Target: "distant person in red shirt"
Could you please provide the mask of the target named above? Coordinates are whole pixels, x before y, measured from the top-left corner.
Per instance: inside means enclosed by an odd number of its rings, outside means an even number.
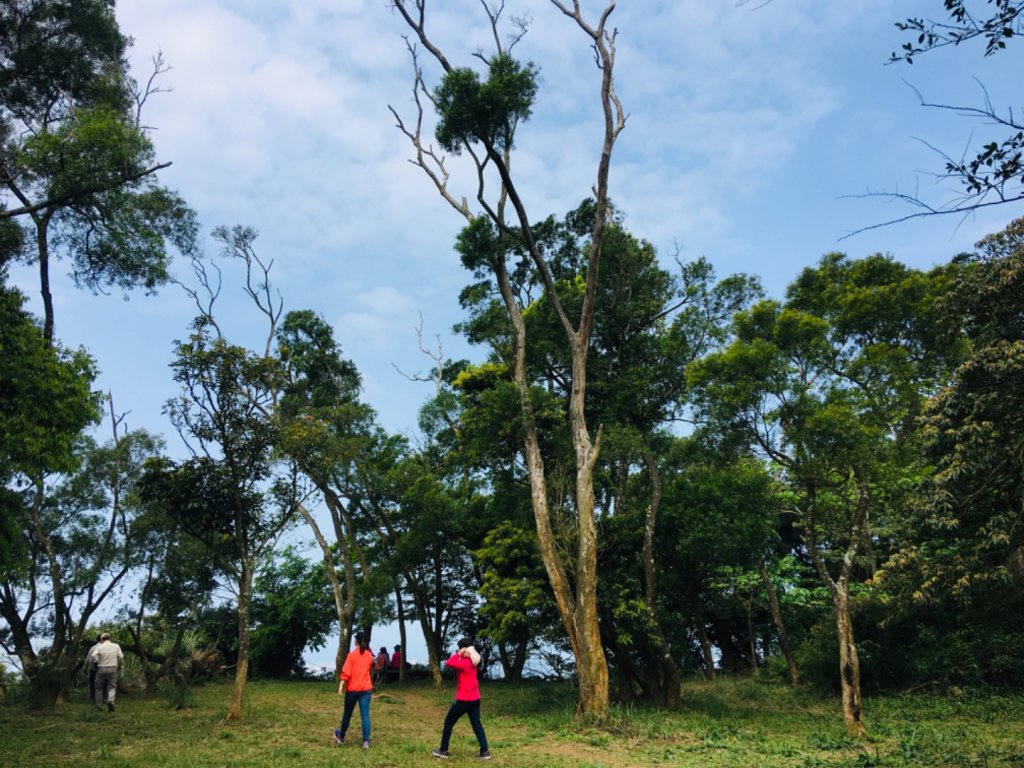
[[[450,757],[448,750],[453,727],[463,714],[467,714],[480,747],[479,759],[491,760],[485,732],[480,719],[480,695],[476,670],[482,658],[474,647],[469,637],[458,640],[458,650],[446,662],[447,668],[456,671],[457,684],[455,700],[445,718],[440,748],[431,752],[435,757],[446,759]]]
[[[401,670],[402,660],[401,645],[395,645],[393,654],[391,657],[390,668],[394,670]]]
[[[389,657],[387,652],[386,647],[381,647],[374,661],[372,671],[372,678],[374,682],[384,682],[384,678],[389,661]]]
[[[372,689],[371,673],[374,657],[368,646],[368,641],[363,631],[358,631],[355,636],[356,646],[348,654],[339,677],[339,695],[344,695],[344,709],[340,727],[334,731],[335,740],[340,745],[345,744],[345,737],[355,705],[359,704],[362,732],[362,749],[368,749],[370,745],[370,705]]]

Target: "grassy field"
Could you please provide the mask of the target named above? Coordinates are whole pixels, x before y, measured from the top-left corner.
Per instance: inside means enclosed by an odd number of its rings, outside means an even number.
[[[620,768],[650,766],[721,768],[916,766],[932,768],[1024,767],[1024,696],[988,695],[875,697],[866,700],[868,738],[852,742],[843,733],[838,703],[807,691],[748,680],[722,680],[715,684],[687,683],[681,708],[673,713],[644,708],[618,709],[604,728],[582,727],[572,719],[574,691],[560,684],[483,684],[483,719],[494,758],[489,765],[525,768]],[[331,732],[337,725],[341,704],[333,682],[255,682],[248,687],[244,721],[223,722],[229,689],[221,684],[195,688],[190,708],[177,711],[166,700],[120,695],[116,715],[97,712],[82,696],[57,709],[33,712],[13,703],[0,707],[0,767],[171,768],[393,766],[397,768],[446,764],[429,754],[438,743],[442,721],[453,694],[451,689],[436,690],[428,684],[391,685],[375,693],[371,708],[372,748],[365,752],[358,747],[358,709],[349,735],[354,744],[335,746]],[[477,764],[477,747],[466,718],[456,726],[449,765]]]

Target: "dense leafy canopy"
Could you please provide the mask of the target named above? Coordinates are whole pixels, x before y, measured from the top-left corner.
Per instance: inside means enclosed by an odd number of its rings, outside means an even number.
[[[529,119],[537,92],[538,70],[532,63],[523,64],[507,54],[500,53],[487,60],[487,79],[482,83],[479,74],[468,68],[458,68],[448,72],[433,94],[439,115],[436,136],[441,146],[454,154],[459,154],[465,145],[481,143],[501,151],[513,149],[515,132],[518,124]]]
[[[75,284],[93,291],[142,287],[150,292],[169,279],[168,267],[173,252],[193,253],[198,226],[194,213],[177,194],[157,184],[154,173],[167,164],[157,164],[153,144],[140,122],[142,106],[148,96],[127,74],[126,53],[131,41],[120,34],[114,14],[114,2],[107,0],[14,0],[0,10],[0,220],[16,216],[23,227],[35,230],[24,239],[35,246],[21,255],[39,266],[44,308],[44,335],[53,339],[54,315],[49,276],[51,258],[67,258]]]

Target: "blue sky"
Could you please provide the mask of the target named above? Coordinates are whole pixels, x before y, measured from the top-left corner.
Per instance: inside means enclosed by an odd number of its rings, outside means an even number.
[[[905,40],[893,21],[941,11],[938,0],[859,0],[855,3],[788,0],[738,6],[731,0],[621,2],[612,17],[618,31],[617,88],[629,117],[612,162],[611,192],[634,234],[652,241],[666,259],[708,257],[722,276],[739,271],[759,274],[769,292],[778,296],[801,268],[836,249],[855,257],[882,251],[919,268],[942,263],[1021,211],[999,207],[967,220],[932,218],[840,238],[854,230],[907,213],[896,204],[850,197],[872,190],[919,191],[940,202],[952,196],[929,176],[942,162],[922,141],[957,155],[985,128],[955,114],[920,107],[912,85],[933,101],[979,106],[984,82],[995,105],[1013,105],[1021,59],[1017,48],[987,60],[977,47],[922,56],[914,65],[885,65],[888,54]],[[460,316],[456,294],[468,280],[451,246],[462,222],[409,162],[410,146],[395,127],[388,105],[411,117],[410,64],[402,37],[406,30],[384,0],[118,0],[121,29],[135,39],[132,62],[140,78],[148,74],[150,56],[161,50],[172,69],[159,82],[172,91],[152,96],[145,114],[161,159],[174,162],[160,177],[196,207],[205,233],[217,225],[247,224],[260,230],[257,250],[275,261],[272,276],[289,309],[312,308],[333,324],[340,344],[365,377],[365,395],[389,430],[415,432],[417,410],[430,389],[400,375],[427,371],[431,363],[417,348],[416,328],[422,319],[425,340],[455,357],[479,355],[449,331]],[[515,52],[539,65],[543,79],[533,119],[522,127],[515,160],[532,218],[566,212],[587,195],[595,177],[598,145],[596,73],[584,35],[544,0],[508,0],[506,15],[529,15],[533,25]],[[65,343],[86,345],[100,361],[102,389],[112,391],[130,426],[169,432],[159,411],[175,390],[167,369],[173,340],[184,336],[194,308],[173,286],[152,297],[91,296],[57,280],[56,331]],[[491,42],[477,0],[447,0],[429,23],[457,65]],[[258,340],[261,328],[230,276],[220,307],[235,338]],[[452,160],[454,190],[473,197],[473,179]],[[38,310],[37,290],[31,272],[15,274]]]
[[[980,107],[983,81],[994,105],[1018,106],[1021,46],[986,60],[978,46],[923,56],[913,66],[884,64],[906,38],[893,25],[899,18],[941,14],[940,0],[784,0],[738,5],[732,0],[623,0],[611,19],[618,29],[617,90],[629,117],[613,158],[610,191],[633,233],[652,242],[665,259],[708,257],[722,276],[735,272],[757,273],[773,296],[822,254],[840,249],[853,257],[884,251],[917,268],[942,263],[1022,213],[1019,207],[994,208],[966,220],[934,217],[841,238],[852,231],[908,213],[896,204],[854,197],[868,191],[900,190],[943,202],[954,194],[931,177],[942,161],[926,143],[958,156],[987,129],[952,112],[921,108],[911,85],[931,101]],[[415,434],[417,411],[431,389],[402,375],[428,371],[431,361],[418,350],[416,330],[421,321],[425,341],[452,357],[480,357],[449,330],[461,318],[456,296],[468,279],[451,247],[462,222],[409,161],[410,149],[387,107],[411,117],[411,66],[402,37],[406,30],[384,0],[118,0],[121,30],[134,38],[133,65],[141,80],[148,76],[150,56],[161,50],[171,68],[145,110],[160,159],[174,162],[160,177],[197,209],[205,234],[216,225],[248,224],[260,230],[257,251],[274,262],[272,277],[288,309],[314,309],[332,323],[341,346],[363,374],[366,398],[389,430]],[[539,65],[543,80],[532,120],[521,128],[514,164],[532,218],[564,213],[586,197],[595,178],[599,140],[596,72],[585,36],[545,0],[507,0],[506,14],[532,17],[531,29],[514,51]],[[94,296],[73,289],[62,276],[55,283],[56,331],[63,343],[88,347],[102,370],[98,386],[111,392],[128,425],[165,434],[172,454],[182,451],[160,411],[176,391],[169,372],[173,340],[184,337],[195,309],[177,288],[167,286],[155,297]],[[470,65],[472,52],[491,43],[478,0],[447,0],[431,11],[429,27],[457,65]],[[258,344],[262,326],[240,293],[239,274],[229,272],[220,306],[229,337]],[[452,160],[453,189],[472,198],[474,179]],[[38,290],[30,270],[13,273],[39,313]],[[599,3],[586,1],[591,18]]]

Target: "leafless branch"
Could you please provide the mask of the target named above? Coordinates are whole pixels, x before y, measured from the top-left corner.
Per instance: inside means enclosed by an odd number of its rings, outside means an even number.
[[[443,376],[445,361],[442,342],[439,335],[434,335],[437,343],[436,352],[426,347],[423,341],[423,315],[419,312],[419,321],[415,329],[417,340],[417,345],[420,352],[430,358],[434,364],[434,373],[428,377],[417,373],[412,375],[404,373],[394,362],[392,365],[398,373],[408,380],[418,382],[433,382],[435,386],[435,394],[439,393]]]
[[[170,282],[179,286],[194,302],[201,316],[211,324],[220,339],[224,337],[215,319],[213,308],[222,288],[222,273],[218,265],[212,261],[208,263],[199,253],[190,257],[191,268],[196,278],[197,287],[192,287],[176,277],[171,277]]]
[[[1008,110],[1008,118],[1003,118],[997,114],[993,105],[987,89],[981,81],[974,78],[983,93],[985,108],[969,107],[928,102],[918,88],[905,80],[903,81],[916,95],[922,107],[951,111],[964,116],[987,118],[990,124],[1000,125],[1015,130],[1024,130],[1024,123],[1014,118],[1012,108]]]
[[[450,175],[445,164],[446,158],[435,151],[432,145],[424,146],[422,131],[425,112],[421,96],[431,101],[430,94],[424,83],[418,59],[418,53],[415,45],[405,38],[412,62],[414,74],[413,99],[416,106],[415,127],[408,127],[396,110],[389,105],[388,109],[395,118],[397,127],[409,140],[415,151],[415,158],[408,161],[421,169],[433,183],[442,197],[461,215],[468,220],[472,220],[472,213],[465,198],[458,200],[448,190]]]
[[[107,397],[108,402],[114,442],[115,446],[120,442],[120,429],[129,411],[118,415],[115,411],[112,391],[108,390]]]
[[[166,64],[162,51],[158,51],[152,58],[153,69],[148,78],[144,87],[140,88],[134,80],[130,81],[130,92],[136,105],[135,114],[135,128],[143,129],[141,122],[141,115],[144,106],[149,97],[157,93],[171,92],[171,88],[163,88],[156,85],[156,80],[162,75],[171,70],[170,66]]]
[[[1024,191],[1007,195],[1006,184],[1020,172],[1008,163],[1003,167],[989,154],[980,154],[973,160],[967,160],[974,133],[968,139],[960,159],[951,158],[947,153],[923,140],[917,140],[941,157],[947,172],[933,175],[937,180],[958,179],[968,188],[940,206],[926,202],[916,194],[886,191],[844,196],[858,198],[881,198],[910,205],[914,212],[854,230],[838,238],[843,240],[864,232],[928,216],[962,215],[961,224],[971,213],[984,208],[1024,200]],[[997,114],[983,84],[979,81],[984,97],[984,107],[969,107],[928,102],[916,87],[907,82],[923,107],[948,111],[964,116],[985,119],[989,125],[996,125],[1016,131],[1024,131],[1024,124],[1009,110],[1007,118]],[[999,152],[998,145],[993,144],[986,147],[987,152]]]
[[[239,259],[245,264],[246,278],[243,290],[252,300],[258,309],[268,319],[268,329],[264,352],[264,357],[269,357],[272,347],[277,325],[283,312],[283,298],[279,291],[272,291],[269,275],[273,265],[273,260],[265,261],[259,256],[253,245],[259,233],[253,228],[236,225],[229,230],[225,227],[214,228],[213,236],[225,246],[222,253],[225,257]]]
[[[405,0],[391,0],[392,7],[400,13],[407,24],[416,34],[423,45],[435,58],[446,72],[452,71],[452,67],[442,52],[428,39],[425,29],[425,0],[413,0],[412,4],[416,10],[414,15],[409,9],[410,3]]]

